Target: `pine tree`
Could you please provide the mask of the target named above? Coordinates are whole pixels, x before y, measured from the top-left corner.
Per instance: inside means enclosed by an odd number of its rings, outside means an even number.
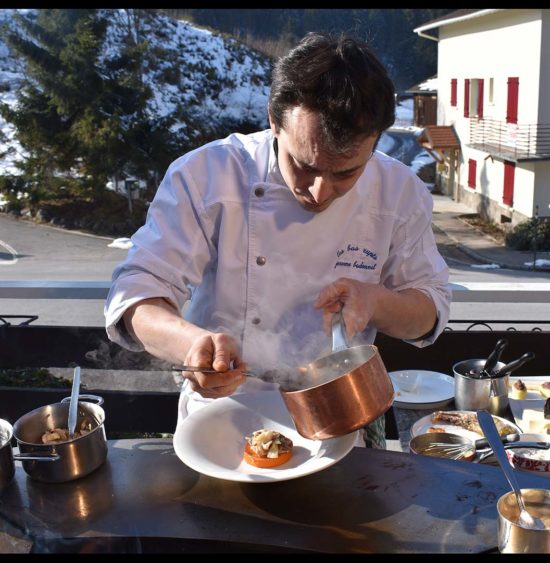
[[[148,42],[141,28],[149,16],[146,10],[73,10],[38,10],[37,17],[17,15],[21,31],[9,33],[7,41],[13,53],[24,60],[27,77],[20,94],[17,108],[1,107],[0,111],[5,119],[15,125],[17,137],[28,156],[21,166],[26,181],[31,203],[45,197],[58,197],[62,186],[65,193],[74,193],[97,200],[101,197],[110,178],[122,179],[134,175],[155,182],[161,169],[176,156],[177,149],[169,131],[169,120],[161,120],[145,111],[153,93],[142,77],[148,54]],[[121,24],[122,44],[121,49],[105,50],[105,44],[110,25]]]

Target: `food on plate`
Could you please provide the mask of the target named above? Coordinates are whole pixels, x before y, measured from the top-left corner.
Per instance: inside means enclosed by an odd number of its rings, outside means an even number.
[[[539,390],[541,395],[546,398],[550,398],[550,380],[546,382],[542,383]]]
[[[431,416],[431,422],[447,424],[460,427],[478,434],[483,435],[483,432],[480,427],[478,422],[476,412],[436,411]],[[516,428],[508,425],[493,416],[494,421],[501,436],[517,432]]]
[[[46,431],[41,437],[42,443],[47,444],[53,443],[64,442],[69,440],[69,429],[55,428]],[[81,423],[80,429],[75,431],[73,438],[74,439],[84,435],[92,430],[92,423],[88,418],[84,418]]]
[[[550,398],[548,398],[545,403],[543,411],[545,421],[546,420],[550,420]]]
[[[427,432],[430,433],[446,433],[446,430],[442,427],[432,426],[428,428]]]
[[[544,411],[532,409],[524,409],[523,412],[521,422],[521,427],[524,432],[529,432],[543,434],[550,434],[550,420],[545,420]]]
[[[262,468],[272,468],[283,464],[290,460],[292,456],[293,441],[277,431],[266,429],[261,429],[253,432],[251,436],[246,437],[246,444],[244,452],[244,460],[251,465]]]
[[[519,400],[524,400],[527,396],[527,388],[524,382],[520,378],[513,383],[512,388],[511,398]]]

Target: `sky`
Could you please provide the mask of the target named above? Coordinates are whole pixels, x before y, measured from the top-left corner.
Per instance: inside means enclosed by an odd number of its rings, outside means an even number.
[[[162,83],[160,78],[168,65],[161,63],[146,75],[153,86],[154,96],[149,105],[149,110],[153,115],[164,116],[175,112],[182,103],[192,104],[200,95],[202,101],[196,107],[196,113],[200,118],[213,120],[224,117],[242,118],[245,114],[260,123],[262,128],[267,126],[267,106],[269,89],[266,85],[269,69],[265,62],[240,44],[204,29],[198,28],[187,22],[179,22],[160,15],[155,22],[156,32],[147,35],[158,38],[159,45],[166,50],[166,58],[181,60],[180,68],[185,68],[178,85]],[[23,71],[17,59],[11,55],[6,45],[0,40],[0,101],[12,105],[16,104]],[[23,150],[14,138],[14,128],[0,117],[0,130],[5,136],[5,141],[0,140],[0,174],[18,174],[16,162],[24,157]],[[412,126],[413,114],[412,100],[408,99],[397,106],[395,128],[408,130],[418,135],[422,129]],[[120,37],[116,25],[111,26],[106,42],[105,57],[114,49],[118,48]],[[432,156],[421,149],[410,165],[416,172],[425,164],[433,161]],[[383,136],[377,149],[390,155],[394,144],[388,136]],[[222,78],[224,85],[220,91],[215,90],[205,76],[212,73]],[[0,24],[5,21],[12,21],[12,10],[0,9]],[[120,10],[111,10],[115,22],[124,15]],[[179,120],[172,128],[180,130],[187,125]]]

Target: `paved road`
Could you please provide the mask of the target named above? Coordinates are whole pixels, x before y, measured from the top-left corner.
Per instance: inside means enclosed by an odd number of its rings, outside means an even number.
[[[20,220],[0,213],[0,277],[4,280],[109,280],[113,269],[126,255],[126,250],[111,248],[107,246],[113,239],[69,232],[62,229],[36,224],[26,220]],[[12,251],[16,253],[17,257],[13,256]]]
[[[109,281],[114,268],[126,255],[127,251],[108,247],[112,239],[108,238],[78,234],[13,218],[0,214],[0,279],[5,280],[32,280]],[[52,325],[68,325],[103,326],[103,300],[66,300],[48,299],[42,300],[0,299],[0,315],[39,315],[39,324]],[[438,245],[450,265],[452,283],[473,282],[532,282],[549,283],[550,273],[508,270],[486,270],[471,268],[474,261],[446,241],[443,235],[435,233]],[[550,303],[508,303],[504,304],[462,303],[452,303],[452,318],[459,319],[472,318],[550,320]],[[17,253],[16,259],[12,256],[10,249]]]

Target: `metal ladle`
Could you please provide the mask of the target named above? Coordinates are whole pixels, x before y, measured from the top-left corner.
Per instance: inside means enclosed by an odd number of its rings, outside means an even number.
[[[81,367],[77,366],[74,371],[72,388],[69,407],[68,422],[69,437],[71,440],[74,436],[76,426],[79,394],[80,386],[80,368]]]
[[[525,528],[545,531],[546,527],[543,521],[537,517],[532,516],[526,509],[522,494],[513,469],[509,462],[499,434],[491,414],[487,411],[483,410],[478,410],[477,416],[480,426],[497,460],[516,496],[520,512],[518,520],[519,525]]]

